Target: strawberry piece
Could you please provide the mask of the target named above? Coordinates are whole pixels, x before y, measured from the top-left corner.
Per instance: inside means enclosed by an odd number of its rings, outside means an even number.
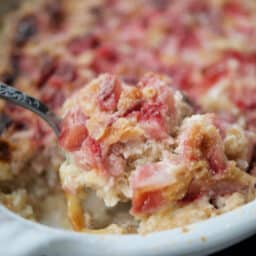
[[[100,46],[100,39],[95,35],[91,34],[88,35],[88,34],[86,35],[72,39],[73,40],[69,42],[67,46],[69,50],[73,55],[77,55],[81,54],[85,51],[89,49],[94,49]]]
[[[219,81],[221,78],[225,77],[228,73],[228,69],[227,69],[225,61],[219,61],[219,62],[211,64],[202,71],[204,77],[202,83],[203,83],[206,90],[210,87],[215,83]]]
[[[132,177],[132,186],[134,190],[140,190],[140,189],[144,191],[147,190],[154,190],[168,186],[171,183],[170,168],[173,168],[168,163],[160,162],[156,163],[146,164],[138,168]]]
[[[47,84],[55,88],[60,88],[64,85],[68,83],[73,82],[76,78],[76,73],[75,69],[71,64],[66,62],[61,62],[63,63],[59,63],[55,71],[49,79]]]
[[[86,126],[86,117],[81,111],[77,110],[76,111],[70,112],[66,115],[61,125],[61,129],[59,137],[59,142],[61,146],[65,149],[69,151],[74,151],[80,149],[81,146],[85,138],[87,137],[88,133]]]
[[[237,106],[239,108],[243,111],[256,110],[256,86],[239,86],[235,87],[235,86],[231,88],[229,92],[229,96],[231,99]]]
[[[104,173],[105,171],[104,161],[102,153],[101,145],[94,139],[88,136],[84,141],[81,147],[81,149],[77,154],[77,159],[79,163],[82,167],[88,168],[88,166],[91,168],[95,168],[99,170]]]
[[[90,65],[90,68],[95,72],[98,74],[105,72],[107,72],[114,73],[116,66],[118,63],[120,57],[116,49],[109,45],[105,45],[96,49],[94,58]]]
[[[121,92],[121,86],[120,82],[115,76],[111,75],[106,75],[104,80],[101,81],[100,85],[100,89],[99,93],[97,97],[98,104],[101,110],[104,111],[114,111],[116,110],[119,99]]]
[[[173,80],[173,84],[179,89],[184,90],[182,91],[189,92],[193,87],[192,76],[193,72],[192,68],[190,66],[183,63],[174,65],[172,67],[171,66],[169,72]]]
[[[173,183],[176,178],[174,178],[178,170],[176,165],[177,163],[177,159],[173,159],[171,163],[167,162],[161,162],[146,164],[137,168],[133,175],[131,180],[131,184],[133,191],[134,195],[132,199],[132,213],[136,214],[140,214],[151,213],[155,211],[161,207],[165,203],[166,199],[163,192],[169,185]]]
[[[232,1],[234,0],[230,1],[224,4],[224,12],[229,15],[236,16],[246,16],[250,13],[244,8],[245,7],[238,2],[239,1]]]
[[[153,191],[148,191],[136,194],[133,196],[132,203],[131,213],[134,214],[138,214],[145,213],[149,214],[156,211],[158,209],[164,204],[165,200],[162,194],[162,190],[157,190]]]
[[[140,124],[145,131],[147,136],[151,138],[158,139],[163,139],[167,137],[168,135],[168,131],[166,121],[164,117],[164,116],[168,111],[166,106],[165,106],[161,103],[148,103],[144,104],[140,112],[139,111],[138,119],[140,123]]]

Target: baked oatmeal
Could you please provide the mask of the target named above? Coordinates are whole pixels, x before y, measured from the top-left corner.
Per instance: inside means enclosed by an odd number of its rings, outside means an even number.
[[[63,118],[59,140],[60,145],[66,152],[66,162],[60,166],[60,176],[63,189],[67,194],[67,198],[77,198],[75,214],[71,206],[68,213],[75,228],[82,229],[86,227],[86,222],[81,223],[83,212],[81,202],[87,196],[78,194],[88,188],[95,190],[97,196],[103,199],[106,207],[114,207],[120,202],[131,202],[130,214],[140,221],[139,228],[141,233],[161,229],[157,224],[150,229],[151,225],[145,224],[160,215],[165,228],[175,227],[175,222],[172,223],[172,214],[179,210],[182,215],[182,209],[186,210],[188,206],[200,201],[211,202],[212,207],[208,210],[210,215],[215,213],[226,205],[220,206],[218,202],[222,197],[231,196],[235,193],[245,202],[252,200],[255,195],[254,187],[256,183],[256,179],[252,177],[245,171],[251,158],[251,149],[255,135],[251,132],[246,131],[236,124],[225,127],[219,126],[222,122],[215,113],[199,114],[181,93],[173,88],[172,81],[167,77],[149,73],[142,78],[137,84],[127,84],[114,75],[104,74],[93,80],[66,100],[63,109]],[[76,210],[81,207],[80,214]],[[242,142],[243,147],[239,146]]]
[[[92,232],[128,233],[133,232],[146,233],[181,226],[229,211],[254,199],[255,195],[256,154],[255,149],[256,133],[256,5],[255,1],[221,0],[148,1],[86,0],[28,0],[21,3],[19,10],[6,17],[1,36],[1,51],[0,76],[1,80],[39,99],[48,105],[59,115],[64,116],[60,145],[49,127],[32,113],[5,102],[0,101],[0,201],[10,209],[27,218],[50,225]]]

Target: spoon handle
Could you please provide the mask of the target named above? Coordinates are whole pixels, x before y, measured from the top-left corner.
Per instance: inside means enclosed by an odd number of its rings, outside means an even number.
[[[27,109],[37,114],[38,115],[48,123],[54,131],[57,136],[58,136],[60,131],[59,128],[59,119],[52,111],[51,112],[47,106],[38,100],[16,89],[1,82],[0,83],[0,98],[4,99],[15,104]]]

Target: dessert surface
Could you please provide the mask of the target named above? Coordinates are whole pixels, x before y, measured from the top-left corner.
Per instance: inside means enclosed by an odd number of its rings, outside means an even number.
[[[69,208],[68,214],[75,228],[79,230],[90,226],[90,219],[85,222],[80,223],[86,211],[81,205],[86,198],[85,189],[92,189],[108,208],[116,206],[121,202],[129,202],[131,206],[129,212],[139,223],[138,229],[141,233],[161,229],[157,221],[152,230],[147,222],[160,216],[165,229],[172,228],[178,225],[173,219],[172,214],[177,211],[190,218],[190,211],[186,208],[194,203],[205,202],[210,202],[211,206],[208,210],[208,214],[215,214],[230,206],[229,200],[236,194],[244,203],[254,199],[256,179],[248,174],[244,168],[247,164],[251,153],[248,149],[253,145],[254,133],[245,130],[237,124],[226,124],[224,128],[222,119],[214,113],[201,113],[193,107],[181,93],[173,88],[170,78],[152,73],[148,73],[136,84],[127,84],[114,75],[104,74],[93,80],[66,100],[63,109],[63,118],[59,140],[60,146],[66,151],[66,161],[60,166],[60,175],[62,186],[67,195],[67,203],[74,206]],[[229,140],[240,140],[246,146],[242,149],[236,145],[231,145]],[[239,148],[239,152],[235,159],[229,156],[235,154]],[[202,211],[201,207],[197,205],[197,212]],[[225,200],[221,205],[220,200]],[[81,209],[79,215],[77,209]]]
[[[32,113],[5,102],[0,101],[0,201],[10,209],[26,218],[53,226],[91,232],[129,233],[133,232],[146,233],[181,226],[226,212],[253,200],[255,196],[256,152],[256,3],[252,1],[211,0],[157,1],[126,1],[104,0],[91,1],[45,0],[35,0],[22,3],[20,9],[7,17],[1,33],[1,48],[0,79],[41,100],[64,118],[63,129],[60,139],[61,148],[49,127]]]

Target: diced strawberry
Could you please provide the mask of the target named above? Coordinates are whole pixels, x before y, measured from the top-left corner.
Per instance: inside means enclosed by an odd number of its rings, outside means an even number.
[[[189,1],[188,4],[187,9],[188,7],[188,11],[195,15],[195,14],[200,15],[205,14],[211,10],[211,9],[208,2],[199,0],[191,0],[193,1]]]
[[[101,146],[96,140],[88,136],[84,141],[79,152],[77,152],[76,157],[78,163],[81,167],[88,168],[95,168],[99,170],[100,172],[105,173],[104,159],[103,158]]]
[[[126,109],[124,113],[122,113],[122,116],[126,117],[133,114],[138,114],[141,109],[143,105],[143,100],[137,100],[133,102],[132,103],[127,109]]]
[[[128,23],[124,24],[122,31],[120,31],[119,38],[123,41],[130,44],[130,45],[135,46],[144,38],[144,31],[145,31],[141,23],[142,22],[134,21],[136,22],[131,21]]]
[[[75,69],[70,63],[66,62],[61,62],[63,63],[59,63],[55,71],[49,79],[47,83],[51,86],[55,88],[60,88],[67,83],[73,82],[76,78],[76,73]]]
[[[66,97],[65,87],[76,80],[76,72],[74,68],[70,63],[66,62],[61,62],[56,65],[51,71],[52,72],[47,74],[49,75],[43,79],[45,80],[40,79],[41,91],[41,100],[45,103],[47,104],[54,109],[60,107],[63,103]]]
[[[119,99],[121,92],[121,86],[120,82],[115,76],[107,74],[104,78],[100,83],[100,90],[97,97],[98,102],[99,106],[102,111],[114,111],[116,110]]]
[[[175,180],[176,172],[180,170],[176,167],[178,159],[174,158],[171,162],[160,162],[148,164],[143,165],[137,168],[133,174],[131,180],[131,184],[133,191],[134,195],[132,201],[132,213],[151,213],[155,211],[161,207],[165,201],[164,196],[162,192]]]
[[[147,17],[148,19],[149,21],[147,22],[150,22],[151,19],[150,18],[155,15],[156,15],[156,16],[160,14],[160,15],[163,13],[160,13],[164,11],[168,8],[169,2],[168,0],[151,0],[149,3],[155,8],[148,14],[151,14],[146,16]],[[147,16],[149,16],[148,18]]]
[[[119,55],[116,48],[113,47],[108,45],[104,45],[96,49],[94,59],[90,65],[90,68],[95,72],[98,74],[105,72],[115,73],[114,72],[115,68],[115,64],[118,63],[119,57]]]
[[[96,53],[97,57],[107,60],[111,62],[115,62],[118,59],[117,54],[114,48],[108,45],[105,45],[98,49]]]
[[[154,98],[153,96],[153,101],[161,103],[167,107],[170,115],[176,114],[175,113],[175,109],[174,92],[172,88],[171,87],[171,81],[166,78],[168,77],[162,77],[153,73],[148,73],[141,79],[138,85],[140,87],[148,87],[146,86],[156,89],[156,94]]]
[[[245,111],[256,110],[256,83],[255,85],[247,86],[246,85],[242,86],[236,86],[238,87],[233,86],[229,91],[229,96],[234,103],[243,111]]]
[[[182,17],[182,15],[180,15],[174,14],[178,17],[172,17],[173,22],[176,22],[175,25],[170,27],[171,32],[176,40],[177,44],[179,50],[186,50],[190,48],[195,48],[200,46],[200,39],[197,34],[196,32],[195,26],[192,26],[186,23]],[[206,10],[207,6],[206,7],[204,3],[196,3],[198,4],[194,4],[194,6],[191,5],[189,9],[192,9],[186,11],[191,15],[200,16],[205,15]]]
[[[81,54],[85,51],[89,49],[94,49],[100,46],[100,39],[95,35],[91,34],[88,34],[80,37],[77,37],[73,39],[69,42],[67,47],[72,54],[77,55]]]
[[[167,122],[164,116],[165,114],[166,116],[168,112],[167,107],[160,103],[148,103],[144,104],[140,112],[139,111],[138,119],[142,128],[145,130],[147,136],[151,138],[158,139],[163,139],[167,137],[168,133]]]
[[[148,86],[152,87],[156,89],[159,89],[164,86],[170,86],[171,82],[171,81],[165,79],[167,79],[166,77],[162,78],[161,76],[151,72],[150,72],[146,74],[140,80],[138,84],[139,87],[143,88]]]
[[[160,162],[156,163],[146,164],[136,169],[135,173],[132,177],[131,183],[134,190],[142,189],[143,190],[154,190],[168,186],[170,184],[171,178],[169,171],[169,169],[173,167],[163,162]]]
[[[194,30],[192,28],[188,28],[184,27],[180,30],[176,31],[177,35],[178,42],[180,49],[184,49],[189,48],[198,47],[200,43],[200,41]]]
[[[64,118],[61,125],[61,129],[59,137],[59,142],[61,146],[65,149],[69,151],[74,151],[80,149],[81,146],[84,140],[87,136],[88,134],[86,126],[86,117],[81,111],[77,110],[75,111],[69,112]]]
[[[40,57],[38,61],[40,62],[35,65],[37,66],[40,71],[38,78],[36,82],[38,87],[40,88],[44,86],[48,80],[55,71],[57,63],[57,59],[49,55],[45,54],[41,56]]]
[[[250,64],[255,65],[256,61],[256,54],[255,52],[247,53],[242,52],[235,50],[226,50],[228,51],[224,52],[224,56],[223,54],[224,59],[228,60],[229,59],[234,59],[238,61],[238,62],[243,64],[244,65],[248,65]]]
[[[225,62],[223,61],[219,61],[221,62],[214,63],[203,69],[205,70],[202,71],[203,75],[203,81],[205,88],[206,89],[207,89],[217,82],[226,75],[227,75],[228,71],[226,67],[227,66]]]
[[[149,214],[154,212],[158,209],[164,204],[165,200],[162,194],[162,190],[156,190],[154,191],[148,191],[140,193],[134,195],[132,199],[132,204],[131,213],[134,214]]]
[[[187,92],[188,91],[193,87],[191,86],[193,86],[191,77],[193,72],[192,73],[192,69],[190,66],[183,64],[179,64],[181,65],[176,65],[171,67],[169,71],[170,74],[173,80],[173,84],[178,88]]]
[[[229,15],[240,16],[246,16],[250,13],[246,10],[245,9],[243,5],[242,5],[237,1],[232,0],[230,1],[225,3],[224,6],[224,12]]]
[[[59,141],[62,147],[69,151],[73,151],[78,150],[81,145],[82,141],[86,136],[87,132],[85,128],[81,126],[77,126],[73,128],[68,130],[67,129],[63,129],[60,134]]]

